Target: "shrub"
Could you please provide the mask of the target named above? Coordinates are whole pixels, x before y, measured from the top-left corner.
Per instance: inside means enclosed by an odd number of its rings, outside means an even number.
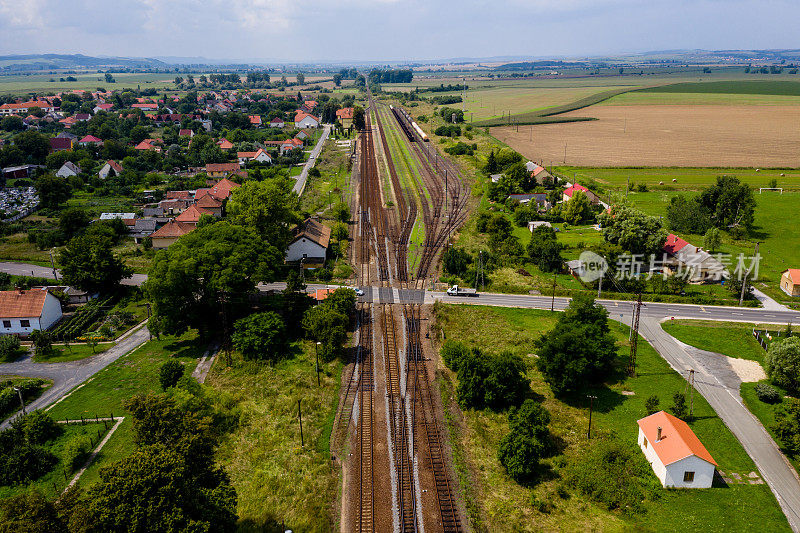
[[[89,435],[76,435],[65,443],[62,454],[62,460],[72,472],[84,464],[92,449],[92,442]]]
[[[673,405],[670,409],[675,417],[683,419],[686,418],[687,413],[686,398],[684,394],[680,392],[676,392],[673,396]]]
[[[764,362],[765,370],[772,382],[792,392],[800,391],[800,337],[793,336],[777,342],[772,343],[769,347]]]
[[[500,410],[520,403],[529,388],[529,383],[525,374],[526,368],[521,358],[508,352],[504,352],[496,356],[484,353],[474,347],[458,364],[458,382],[457,393],[458,401],[462,408],[471,408],[480,409],[487,408]]]
[[[645,403],[645,407],[647,416],[651,415],[659,411],[659,407],[660,401],[657,395],[652,395],[646,399]]]
[[[611,510],[617,509],[626,514],[634,514],[644,510],[643,502],[657,497],[660,486],[643,455],[630,445],[609,437],[596,440],[586,453],[576,455],[567,466],[565,477],[568,483],[596,502]]]
[[[174,359],[170,359],[161,366],[159,374],[159,380],[162,390],[166,391],[169,387],[174,387],[183,375],[184,371],[184,366],[178,361]]]
[[[504,436],[500,443],[498,450],[498,459],[505,469],[508,475],[520,483],[530,482],[540,468],[540,460],[550,454],[552,450],[547,426],[550,421],[550,414],[542,405],[528,398],[518,409],[512,409],[509,413],[509,433]]]
[[[3,450],[0,454],[0,485],[10,485],[30,482],[39,478],[50,471],[58,461],[57,457],[41,447],[21,445],[11,449]]]
[[[267,312],[253,314],[237,321],[234,326],[235,331],[232,337],[233,343],[246,359],[274,361],[279,359],[285,354],[286,336],[285,326],[280,316],[274,312]]]
[[[443,361],[448,368],[455,372],[458,372],[461,362],[465,358],[470,356],[470,348],[460,342],[451,340],[447,340],[443,345],[440,352]]]
[[[20,342],[18,337],[11,335],[2,335],[0,338],[0,361],[9,362],[13,361],[19,353],[20,349]]]
[[[62,428],[45,412],[41,410],[36,410],[16,419],[13,424],[22,434],[26,442],[33,445],[42,444],[56,437],[62,433]]]
[[[780,439],[783,446],[790,454],[795,455],[800,454],[800,400],[794,398],[790,398],[785,402],[783,406],[777,409],[775,415],[775,423],[772,427]]]
[[[765,383],[758,383],[755,388],[755,392],[759,400],[763,402],[773,404],[781,402],[782,397],[779,391],[773,387]]]

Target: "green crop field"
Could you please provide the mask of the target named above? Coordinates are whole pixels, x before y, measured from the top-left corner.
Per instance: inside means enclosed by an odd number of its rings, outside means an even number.
[[[770,94],[728,93],[699,92],[695,93],[669,92],[646,92],[642,90],[634,90],[616,96],[597,104],[603,106],[656,105],[712,105],[735,106],[747,105],[756,106],[789,106],[800,105],[800,96],[792,95]]]
[[[800,190],[800,169],[775,169],[729,168],[650,167],[628,168],[603,167],[597,168],[560,166],[553,168],[557,174],[566,176],[570,181],[584,182],[588,180],[594,180],[604,187],[624,191],[628,178],[632,184],[645,184],[648,188],[669,192],[680,190],[699,190],[706,186],[714,184],[718,176],[731,175],[754,188],[768,187],[770,180],[775,179],[778,187],[791,190]]]
[[[154,88],[159,89],[174,88],[175,73],[118,73],[112,74],[116,81],[114,84],[105,82],[104,74],[95,73],[67,74],[63,72],[57,72],[52,74],[17,74],[0,76],[0,94],[17,94],[21,95],[33,92],[53,92],[68,91],[77,89],[95,91],[99,86],[108,90],[127,88]],[[58,81],[62,78],[66,79],[68,75],[77,78],[76,82]]]
[[[680,93],[706,93],[729,94],[755,94],[800,96],[800,81],[772,80],[738,80],[734,81],[688,82],[651,87],[639,90],[643,92]]]
[[[448,339],[457,339],[489,351],[511,350],[525,360],[534,395],[540,398],[552,415],[551,430],[565,444],[563,455],[546,462],[553,465],[552,473],[532,488],[525,488],[513,482],[505,473],[497,458],[498,441],[508,430],[506,413],[473,410],[463,411],[463,420],[457,415],[449,420],[457,469],[462,472],[461,484],[474,504],[471,513],[473,524],[481,524],[489,531],[506,531],[502,526],[512,523],[521,531],[595,530],[632,531],[662,530],[663,524],[680,522],[686,530],[734,530],[738,531],[775,530],[788,531],[787,523],[767,485],[735,484],[698,491],[662,490],[659,499],[645,502],[645,512],[630,516],[608,511],[573,490],[563,500],[557,493],[562,460],[585,454],[594,441],[586,441],[587,405],[581,401],[566,403],[555,399],[534,364],[532,341],[552,327],[558,315],[543,311],[459,305],[439,305],[437,309],[437,322]],[[663,407],[668,407],[672,393],[685,390],[685,381],[645,342],[640,339],[637,378],[622,377],[590,392],[598,397],[593,418],[594,431],[613,433],[636,449],[637,420],[646,414],[644,404],[647,397],[657,394]],[[743,476],[757,471],[749,456],[703,398],[696,395],[693,429],[726,474],[733,472]],[[453,400],[457,377],[448,370],[443,370],[440,382],[444,401]],[[612,322],[612,333],[616,337],[621,361],[627,353],[628,327]],[[546,514],[535,511],[531,498],[552,503],[555,510]]]

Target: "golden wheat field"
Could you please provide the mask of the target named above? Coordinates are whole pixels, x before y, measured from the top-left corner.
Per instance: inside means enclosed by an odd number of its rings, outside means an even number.
[[[595,117],[595,121],[528,126],[492,128],[492,134],[530,159],[550,164],[564,164],[578,166],[676,166],[709,167],[800,167],[800,106],[716,105],[656,105],[608,106],[598,105],[561,115]]]

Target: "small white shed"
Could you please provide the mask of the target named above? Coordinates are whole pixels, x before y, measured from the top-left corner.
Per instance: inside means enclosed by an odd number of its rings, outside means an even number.
[[[639,428],[638,443],[654,472],[664,487],[687,488],[711,488],[717,464],[686,422],[664,411],[660,411],[637,421]]]
[[[315,264],[324,263],[330,241],[331,233],[332,229],[312,219],[307,219],[296,231],[293,239],[289,245],[286,256],[286,262],[295,262],[302,261],[307,264]]]

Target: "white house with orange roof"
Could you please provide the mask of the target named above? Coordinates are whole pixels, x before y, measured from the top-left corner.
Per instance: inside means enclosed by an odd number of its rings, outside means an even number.
[[[717,464],[686,422],[664,411],[660,411],[637,421],[639,427],[638,444],[651,466],[656,476],[664,487],[685,488],[711,488]]]
[[[320,123],[317,117],[307,113],[298,110],[297,114],[295,115],[294,122],[295,127],[300,129],[307,128],[318,128]]]
[[[46,330],[62,318],[62,308],[59,300],[44,288],[42,289],[0,291],[0,334],[7,334],[27,336],[35,330]]]
[[[800,269],[787,269],[781,274],[780,287],[787,295],[794,297],[800,296]]]

